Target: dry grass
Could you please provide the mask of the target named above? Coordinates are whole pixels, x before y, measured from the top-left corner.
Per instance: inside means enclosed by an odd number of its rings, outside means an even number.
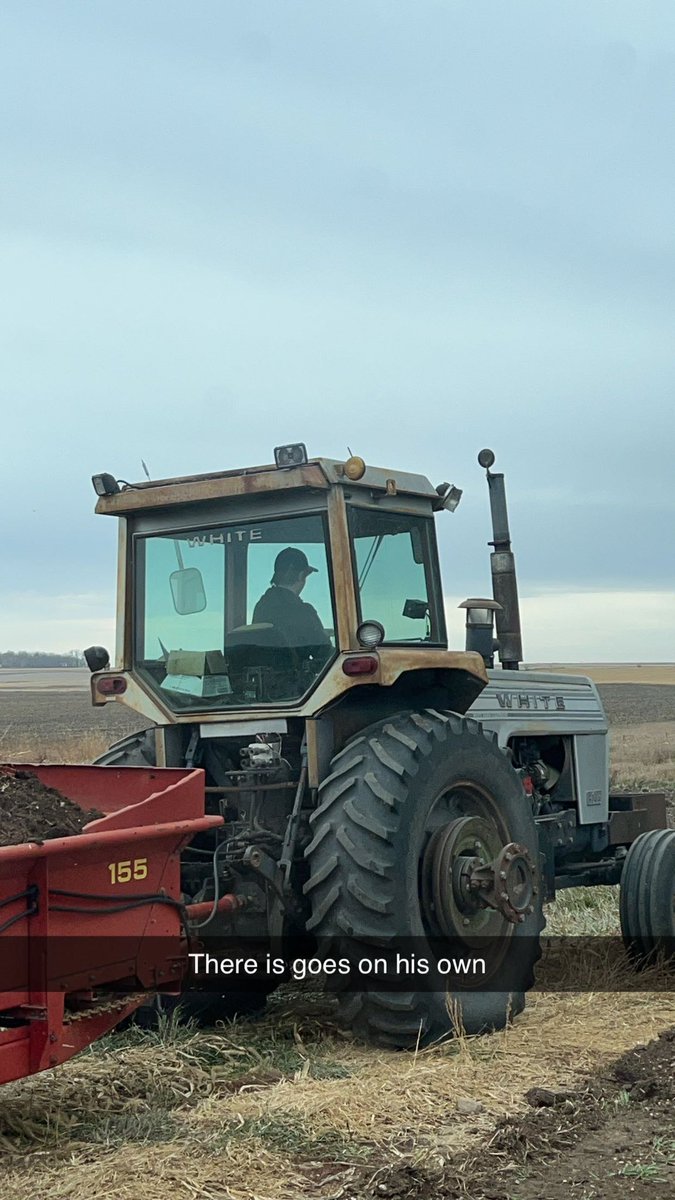
[[[546,931],[547,935],[563,937],[611,937],[620,934],[619,915],[619,888],[611,886],[574,888],[559,892],[555,901],[546,907]]]
[[[10,727],[0,733],[0,761],[36,764],[51,763],[90,763],[110,746],[112,738],[106,731],[84,733],[76,730],[60,733],[57,738],[52,734],[45,736],[33,731],[27,733]]]
[[[675,721],[664,721],[617,728],[611,731],[612,784],[626,788],[648,788],[675,791]]]
[[[504,1115],[525,1110],[523,1095],[531,1086],[566,1087],[630,1047],[675,1023],[675,998],[649,995],[533,995],[527,1012],[507,1031],[482,1038],[463,1038],[415,1055],[374,1052],[337,1036],[322,997],[300,996],[305,1011],[298,1019],[297,996],[287,1009],[280,996],[266,1020],[205,1033],[170,1027],[159,1040],[133,1033],[110,1039],[61,1069],[6,1087],[0,1095],[0,1135],[6,1165],[2,1185],[3,1200],[104,1200],[165,1200],[166,1195],[225,1200],[288,1200],[292,1197],[334,1196],[350,1177],[373,1174],[382,1163],[400,1160],[434,1169],[454,1152],[468,1150]],[[456,1111],[458,1098],[480,1099],[483,1110],[467,1118]]]

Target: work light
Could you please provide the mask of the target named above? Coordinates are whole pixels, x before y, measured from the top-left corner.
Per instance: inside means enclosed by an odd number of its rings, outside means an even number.
[[[285,468],[299,466],[307,463],[308,459],[306,447],[304,443],[295,443],[274,448],[274,455],[276,466],[280,468]]]
[[[367,620],[360,624],[356,632],[357,639],[360,645],[365,648],[374,648],[382,642],[385,636],[385,630],[383,626],[380,622],[373,620]]]
[[[444,508],[450,512],[454,512],[458,505],[462,496],[462,490],[457,487],[446,482],[443,482],[437,486],[435,490],[440,497],[440,507]]]
[[[117,481],[113,475],[109,473],[100,473],[92,476],[92,483],[95,491],[98,496],[111,495],[117,493],[121,490]]]

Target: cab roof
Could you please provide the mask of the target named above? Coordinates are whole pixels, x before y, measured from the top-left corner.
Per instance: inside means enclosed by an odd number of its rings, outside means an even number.
[[[357,480],[347,477],[343,461],[317,457],[300,466],[280,467],[273,464],[225,471],[124,484],[119,492],[98,497],[95,512],[104,514],[124,515],[147,509],[165,508],[183,504],[229,497],[262,494],[293,489],[316,489],[324,492],[335,485],[393,495],[401,494],[427,498],[440,508],[440,497],[428,478],[422,475],[366,465],[364,474]]]

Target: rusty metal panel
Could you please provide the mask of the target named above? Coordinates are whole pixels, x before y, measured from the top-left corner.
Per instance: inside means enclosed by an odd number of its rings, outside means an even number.
[[[99,497],[95,511],[100,514],[118,515],[151,508],[160,508],[233,496],[244,496],[302,488],[316,488],[327,490],[328,484],[324,473],[318,464],[308,464],[302,467],[279,470],[269,469],[259,472],[190,477],[151,485],[129,487],[113,495]]]
[[[488,682],[487,671],[482,657],[474,652],[442,650],[437,648],[384,646],[378,649],[381,660],[381,680],[386,685],[390,685],[405,671],[426,669],[447,670],[462,670],[473,676],[485,686]]]
[[[335,750],[333,722],[327,718],[319,719],[308,718],[306,724],[308,775],[308,784],[310,788],[318,788],[321,782],[328,774],[331,759]]]
[[[358,648],[355,635],[358,621],[350,541],[344,496],[340,490],[334,489],[329,493],[328,500],[329,534],[335,597],[336,621],[336,648],[342,651]]]
[[[157,727],[154,732],[155,755],[156,765],[159,767],[164,767],[167,765],[166,760],[166,750],[164,732],[161,727]]]
[[[148,691],[133,671],[119,671],[107,670],[93,674],[90,681],[92,704],[97,707],[107,703],[121,703],[156,724],[168,724],[179,723],[177,715],[162,703],[160,697]],[[121,695],[102,695],[97,692],[96,684],[99,679],[109,676],[118,676],[123,673],[127,683],[127,690]],[[196,714],[181,714],[185,720],[194,723]]]
[[[474,680],[477,688],[483,688],[487,681],[487,673],[481,656],[470,652],[455,652],[436,649],[381,647],[377,652],[360,650],[360,654],[377,657],[378,671],[366,676],[348,676],[341,670],[347,654],[339,654],[319,683],[305,698],[294,705],[282,706],[273,704],[257,707],[183,710],[173,713],[161,698],[132,672],[126,672],[127,690],[123,695],[103,697],[95,692],[96,679],[116,672],[101,672],[92,677],[92,697],[95,704],[114,702],[123,703],[157,724],[185,724],[264,719],[275,713],[281,716],[311,717],[317,715],[351,689],[365,686],[392,686],[405,671],[428,670],[457,671]]]
[[[118,515],[122,513],[229,496],[236,496],[287,490],[292,488],[317,487],[324,490],[332,486],[347,487],[357,493],[375,492],[396,499],[399,495],[404,505],[406,497],[423,497],[432,502],[438,500],[436,490],[426,476],[398,470],[367,465],[365,473],[360,480],[350,480],[344,474],[344,464],[336,460],[319,458],[299,467],[280,469],[272,465],[139,482],[125,488],[116,494],[99,497],[96,507],[96,513]]]
[[[342,484],[355,490],[370,489],[394,495],[401,493],[426,497],[437,500],[438,495],[434,487],[426,476],[390,468],[383,468],[366,464],[365,474],[359,480],[351,480],[344,475],[344,463],[336,460],[322,458],[318,460],[327,478],[331,483]]]
[[[131,663],[127,656],[130,645],[127,636],[128,613],[127,608],[128,529],[126,520],[122,518],[119,523],[118,536],[118,551],[116,597],[116,636],[114,660],[116,666],[121,669]]]

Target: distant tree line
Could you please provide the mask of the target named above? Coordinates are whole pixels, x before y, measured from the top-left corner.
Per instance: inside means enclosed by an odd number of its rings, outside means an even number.
[[[47,652],[19,650],[21,651],[0,651],[0,668],[57,668],[82,667],[86,665],[81,651],[77,650],[68,651],[60,654]]]

